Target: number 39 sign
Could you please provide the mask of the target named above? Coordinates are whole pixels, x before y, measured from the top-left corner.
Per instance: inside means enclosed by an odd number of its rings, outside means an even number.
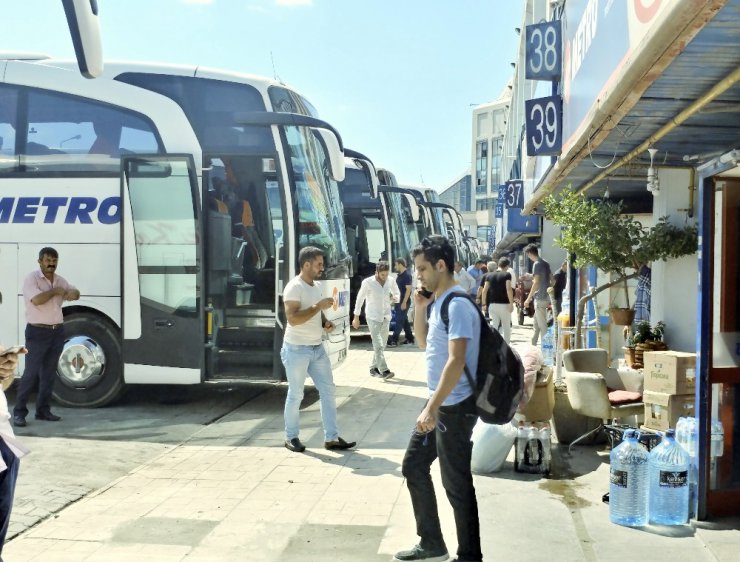
[[[560,154],[562,142],[562,100],[558,95],[525,101],[525,115],[527,150],[527,156]]]

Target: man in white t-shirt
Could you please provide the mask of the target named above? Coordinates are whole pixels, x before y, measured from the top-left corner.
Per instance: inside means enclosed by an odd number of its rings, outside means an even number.
[[[299,439],[299,408],[304,395],[305,377],[311,377],[320,395],[320,408],[325,439],[324,448],[331,450],[348,449],[355,446],[356,442],[348,442],[338,436],[335,390],[330,360],[322,342],[322,330],[332,331],[334,324],[326,319],[323,312],[334,304],[333,297],[324,298],[319,280],[324,270],[324,256],[320,249],[308,246],[299,251],[299,263],[300,273],[285,286],[283,297],[287,323],[281,355],[289,386],[284,411],[286,439],[285,447],[294,452],[302,452],[306,449]]]

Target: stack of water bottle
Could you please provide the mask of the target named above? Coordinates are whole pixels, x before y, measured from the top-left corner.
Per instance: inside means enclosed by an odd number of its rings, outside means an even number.
[[[627,526],[642,526],[648,523],[668,525],[682,525],[694,516],[693,510],[696,498],[696,476],[692,457],[696,455],[697,431],[696,418],[680,418],[675,429],[668,429],[660,443],[649,452],[638,440],[638,430],[630,429],[625,431],[623,442],[612,450],[610,458],[610,491],[609,498],[610,520],[614,523]],[[722,455],[723,441],[723,428],[719,421],[713,419],[711,450],[712,459]]]
[[[550,470],[551,458],[551,430],[549,422],[520,422],[517,429],[517,435],[515,443],[515,458],[514,469],[519,472],[548,474]]]

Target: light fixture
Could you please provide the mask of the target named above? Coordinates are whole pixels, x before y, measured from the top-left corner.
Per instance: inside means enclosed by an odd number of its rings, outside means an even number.
[[[658,179],[657,169],[653,167],[654,158],[658,151],[658,149],[654,148],[647,148],[650,155],[650,165],[647,172],[647,190],[655,195],[659,192],[660,188],[659,177]]]
[[[521,28],[517,27],[513,29],[518,36],[521,32]]]
[[[604,199],[609,199],[610,195],[609,188],[609,181],[607,178],[606,187],[603,196]]]

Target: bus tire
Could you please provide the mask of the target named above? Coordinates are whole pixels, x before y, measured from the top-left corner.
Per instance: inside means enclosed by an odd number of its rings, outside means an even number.
[[[95,314],[83,312],[76,312],[65,317],[65,347],[57,367],[57,378],[54,386],[53,397],[59,404],[69,407],[101,407],[114,402],[122,393],[125,387],[122,374],[122,356],[118,331],[109,321]]]

